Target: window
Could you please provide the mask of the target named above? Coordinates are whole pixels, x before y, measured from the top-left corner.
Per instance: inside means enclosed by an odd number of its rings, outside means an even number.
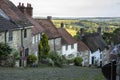
[[[41,34],[39,34],[39,41],[41,38]]]
[[[72,44],[71,47],[71,49],[74,49],[74,44]]]
[[[66,50],[68,50],[68,45],[66,45]]]
[[[2,38],[2,34],[0,32],[0,40]]]
[[[37,41],[37,34],[36,36],[36,43]]]
[[[102,59],[102,54],[100,54],[100,59]]]
[[[33,35],[32,40],[33,45],[35,42],[35,37]]]
[[[13,39],[13,32],[11,31],[9,31],[8,37],[8,41],[12,41]]]
[[[29,53],[29,48],[26,48],[25,51],[25,57],[27,57]]]
[[[27,36],[27,29],[24,29],[24,38],[28,37]]]

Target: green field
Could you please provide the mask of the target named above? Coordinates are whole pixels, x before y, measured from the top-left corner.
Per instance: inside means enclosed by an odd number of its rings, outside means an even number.
[[[69,33],[73,36],[75,36],[77,31],[76,31],[72,29],[66,29],[68,33]]]
[[[59,68],[55,68],[57,67],[53,68],[49,67],[41,68],[0,68],[0,80],[105,80],[102,74],[101,75],[101,70],[97,68],[91,68],[83,67],[69,66],[65,66],[67,67]]]

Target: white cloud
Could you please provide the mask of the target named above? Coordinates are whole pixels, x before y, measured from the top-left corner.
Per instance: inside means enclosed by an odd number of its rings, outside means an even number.
[[[120,16],[120,15],[119,15],[120,11],[118,11],[120,7],[118,4],[120,3],[120,1],[118,0],[10,0],[16,4],[19,4],[17,3],[22,2],[26,4],[27,2],[31,3],[34,9],[33,8],[34,12],[34,15],[45,16],[51,15],[52,16],[82,16],[80,17],[84,16]]]

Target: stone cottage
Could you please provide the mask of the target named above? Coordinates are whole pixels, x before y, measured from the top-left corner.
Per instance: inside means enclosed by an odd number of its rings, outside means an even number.
[[[21,12],[13,3],[8,0],[0,0],[0,11],[1,25],[0,23],[1,31],[0,42],[4,42],[9,44],[12,48],[16,49],[20,54],[21,58],[20,62],[20,66],[24,66],[26,63],[26,58],[31,51],[32,37],[31,35],[32,31],[31,31],[33,26],[30,21],[25,17],[27,16],[24,16]],[[4,23],[6,22],[9,24]]]
[[[59,54],[61,54],[61,36],[58,31],[57,29],[51,20],[52,20],[52,17],[50,16],[48,16],[47,19],[37,19],[36,17],[36,21],[38,21],[38,22],[44,29],[45,30],[44,33],[47,34],[49,41],[50,48],[51,52],[54,51],[58,53]]]
[[[83,60],[82,65],[83,66],[89,66],[89,59],[91,52],[90,50],[84,42],[79,39],[77,42],[78,42],[78,51],[77,55],[81,57],[82,57]]]
[[[34,19],[32,17],[33,12],[33,8],[32,8],[31,4],[27,3],[27,5],[25,8],[24,3],[21,4],[20,2],[18,6],[17,5],[18,8],[27,18],[34,26],[32,28],[32,33],[31,34],[32,38],[31,41],[32,39],[31,49],[31,53],[29,54],[36,54],[34,55],[38,56],[38,45],[40,41],[41,37],[44,32],[44,30],[42,26]]]

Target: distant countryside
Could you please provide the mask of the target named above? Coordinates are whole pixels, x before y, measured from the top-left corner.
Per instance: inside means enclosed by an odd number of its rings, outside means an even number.
[[[68,18],[70,19],[64,18],[63,19],[59,18],[61,19],[57,18],[56,20],[56,18],[52,20],[54,24],[55,24],[57,28],[59,28],[61,23],[64,23],[64,28],[73,36],[77,35],[75,34],[81,29],[79,28],[84,28],[87,30],[85,31],[89,33],[96,32],[98,27],[101,27],[102,29],[102,33],[106,32],[111,33],[115,30],[115,29],[120,27],[120,22],[119,24],[120,18],[119,17],[117,18],[106,18],[102,17],[104,18]]]

